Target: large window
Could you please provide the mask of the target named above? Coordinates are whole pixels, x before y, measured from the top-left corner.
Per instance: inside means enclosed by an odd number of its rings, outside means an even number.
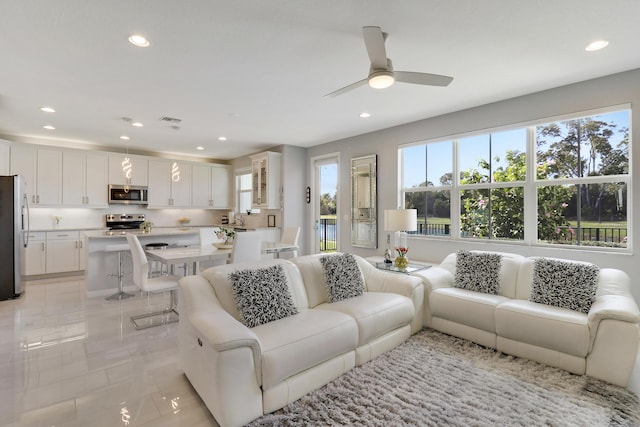
[[[481,239],[523,242],[533,244],[557,244],[583,246],[627,247],[627,188],[631,180],[629,165],[629,138],[630,109],[621,109],[616,111],[605,111],[564,120],[560,120],[523,127],[412,145],[400,148],[402,188],[404,207],[418,209],[418,234],[466,239]]]

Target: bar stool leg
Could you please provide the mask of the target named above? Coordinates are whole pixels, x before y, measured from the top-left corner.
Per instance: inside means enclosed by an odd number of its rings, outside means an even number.
[[[110,301],[114,301],[126,299],[134,296],[135,295],[124,292],[123,287],[123,277],[124,277],[122,256],[123,252],[118,250],[118,271],[117,275],[118,279],[118,292],[104,299]]]

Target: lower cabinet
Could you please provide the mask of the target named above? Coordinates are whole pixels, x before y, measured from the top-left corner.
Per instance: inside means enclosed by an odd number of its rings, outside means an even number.
[[[29,235],[29,242],[26,248],[23,248],[22,265],[22,271],[25,276],[34,275],[79,271],[85,269],[84,241],[81,233],[78,231],[71,230],[69,231],[31,232]]]
[[[27,246],[22,248],[21,266],[22,274],[25,275],[37,275],[46,273],[46,232],[30,232],[28,235],[28,242]]]

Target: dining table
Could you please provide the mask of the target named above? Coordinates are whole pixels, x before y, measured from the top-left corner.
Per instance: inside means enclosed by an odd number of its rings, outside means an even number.
[[[219,248],[213,245],[194,245],[190,246],[183,246],[169,247],[162,249],[146,249],[145,252],[148,258],[170,266],[180,265],[184,265],[184,275],[188,275],[189,270],[187,265],[192,264],[192,271],[196,274],[198,262],[222,258],[227,259],[232,252],[232,248]],[[298,250],[298,246],[293,244],[263,241],[261,245],[261,254],[273,254],[277,258],[283,252]]]

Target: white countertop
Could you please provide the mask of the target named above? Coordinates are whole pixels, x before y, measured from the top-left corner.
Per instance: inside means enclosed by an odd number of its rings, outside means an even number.
[[[198,228],[187,227],[181,228],[167,228],[155,227],[149,232],[145,232],[139,229],[127,230],[115,230],[111,231],[107,230],[89,231],[84,232],[84,235],[88,238],[104,238],[121,237],[127,234],[135,234],[139,236],[159,236],[182,235],[197,234],[199,233]]]

